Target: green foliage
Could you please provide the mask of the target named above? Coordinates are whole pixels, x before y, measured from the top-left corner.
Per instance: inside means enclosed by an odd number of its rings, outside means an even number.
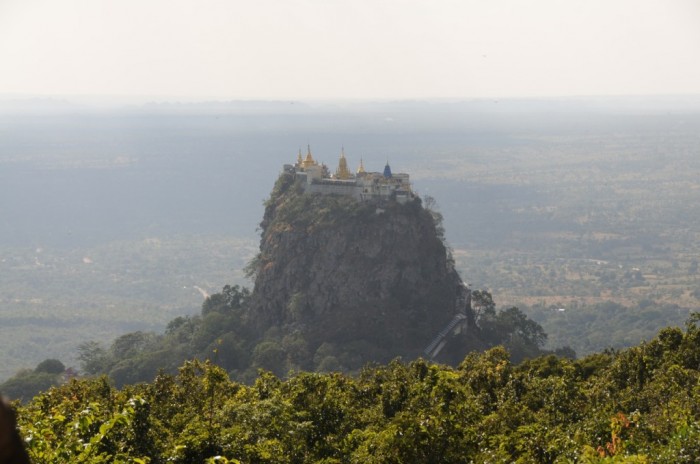
[[[94,341],[82,343],[79,347],[78,357],[83,372],[90,375],[107,374],[119,386],[152,380],[159,371],[174,373],[185,360],[195,358],[205,359],[212,358],[227,370],[245,370],[250,364],[249,348],[252,341],[250,336],[255,334],[243,318],[250,296],[249,290],[236,285],[226,285],[221,292],[210,296],[203,303],[201,316],[189,317],[178,317],[169,322],[163,335],[140,331],[125,334],[117,338],[108,349]]]
[[[473,345],[473,338],[478,337],[484,348],[494,347],[500,345],[507,348],[514,363],[518,363],[525,359],[536,357],[549,352],[542,349],[548,336],[541,326],[516,307],[497,310],[496,305],[490,293],[484,290],[476,290],[472,292],[471,305],[476,325],[476,331],[460,334],[451,348],[448,344],[448,350],[455,351],[459,354],[460,358],[464,356],[464,347],[461,353],[454,348],[462,346],[467,347],[467,351],[480,348]],[[564,347],[555,352],[558,354],[572,358],[576,355],[570,348]]]
[[[203,317],[212,312],[218,312],[223,314],[227,314],[236,312],[247,306],[250,298],[250,291],[246,288],[235,285],[225,285],[221,292],[211,295],[204,301],[201,312]]]
[[[386,362],[392,358],[391,348],[379,346],[371,341],[362,339],[345,342],[313,344],[302,330],[271,326],[262,334],[249,310],[251,295],[247,288],[226,285],[220,293],[211,295],[203,302],[201,316],[175,318],[170,322],[163,335],[145,332],[128,333],[118,338],[107,349],[97,342],[86,342],[80,345],[78,357],[84,373],[90,375],[108,374],[117,386],[152,381],[159,371],[175,373],[179,365],[190,359],[209,359],[228,371],[235,379],[244,382],[252,382],[258,369],[264,369],[282,377],[292,371],[313,370],[319,372],[356,372],[369,361]],[[448,345],[453,353],[450,357],[456,365],[468,351],[503,345],[509,350],[512,360],[516,362],[545,353],[541,348],[547,336],[540,326],[515,307],[496,312],[494,300],[488,291],[473,291],[472,304],[479,316],[475,332],[466,332]],[[295,294],[290,302],[291,306],[299,306],[300,294]],[[470,337],[479,336],[480,344],[470,344]],[[573,358],[574,353],[562,352]]]
[[[295,180],[295,184],[288,189],[285,194],[275,198],[275,218],[266,216],[270,222],[265,226],[275,229],[287,229],[303,231],[310,231],[320,228],[335,227],[339,222],[354,221],[358,218],[370,219],[374,213],[374,208],[369,204],[357,201],[350,197],[339,195],[312,195],[304,194]]]
[[[78,346],[78,359],[80,360],[82,369],[86,374],[96,374],[106,371],[110,362],[109,354],[107,352],[97,341],[87,341]]]
[[[396,360],[384,366],[366,367],[355,378],[341,374],[298,373],[284,381],[264,370],[252,386],[231,382],[225,371],[210,362],[187,361],[175,375],[161,374],[151,383],[115,390],[104,377],[71,382],[39,395],[19,410],[19,426],[33,462],[268,463],[488,463],[492,462],[691,463],[700,460],[700,366],[693,364],[700,354],[697,319],[691,319],[686,330],[666,329],[649,342],[620,352],[606,352],[577,361],[545,355],[514,366],[504,347],[468,355],[456,369],[419,360],[406,364]]]
[[[263,341],[254,348],[252,359],[254,367],[271,371],[280,376],[287,374],[284,372],[286,357],[285,350],[277,343],[273,341]]]
[[[439,211],[438,207],[437,202],[434,197],[427,195],[424,198],[422,203],[425,208],[430,214],[432,218],[436,228],[437,236],[445,243],[445,228],[443,223],[444,219],[443,215]]]
[[[33,371],[28,369],[19,371],[11,378],[0,385],[0,393],[13,400],[27,401],[39,393],[59,384],[63,381],[63,375],[66,370],[62,362],[56,359],[46,359],[38,364]]]
[[[25,370],[17,372],[17,374],[0,385],[0,392],[9,398],[16,400],[27,401],[39,393],[59,384],[60,380],[57,374],[45,372],[34,372],[30,370]]]
[[[34,372],[37,373],[60,374],[65,371],[65,367],[63,363],[59,360],[55,359],[46,359],[37,365]]]

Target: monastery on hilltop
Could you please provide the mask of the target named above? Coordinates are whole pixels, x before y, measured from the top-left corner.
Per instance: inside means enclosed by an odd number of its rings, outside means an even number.
[[[305,159],[300,150],[295,165],[285,164],[283,170],[293,174],[302,181],[303,189],[308,193],[334,194],[351,196],[360,201],[383,200],[394,200],[400,203],[405,203],[414,197],[410,187],[409,174],[403,173],[392,173],[388,161],[382,173],[366,171],[361,160],[358,169],[354,174],[349,170],[343,149],[341,152],[336,173],[331,174],[326,165],[320,164],[314,160],[309,146]]]

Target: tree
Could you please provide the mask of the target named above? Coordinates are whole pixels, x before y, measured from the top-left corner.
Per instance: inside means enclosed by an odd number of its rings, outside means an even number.
[[[510,350],[513,362],[517,363],[527,358],[531,358],[543,354],[541,348],[545,343],[547,335],[543,328],[536,322],[531,319],[515,306],[497,312],[492,296],[487,290],[477,290],[472,293],[472,308],[480,334],[489,346],[504,345]]]
[[[480,319],[495,316],[495,304],[491,294],[485,290],[476,290],[472,292],[471,301],[472,308],[476,322],[479,323]]]
[[[36,372],[28,369],[17,372],[17,374],[0,385],[0,392],[13,400],[28,401],[39,393],[59,384],[60,379],[58,374],[43,372]]]
[[[382,462],[441,463],[481,462],[700,463],[700,392],[699,388],[700,316],[689,319],[687,329],[663,329],[655,339],[630,349],[604,353],[578,361],[548,356],[513,365],[507,350],[501,346],[467,356],[457,369],[420,360],[407,364],[396,360],[384,366],[366,366],[359,375],[299,373],[284,381],[268,371],[260,374],[251,387],[230,381],[225,371],[209,362],[187,361],[177,375],[161,374],[151,383],[114,389],[106,377],[75,380],[51,390],[18,409],[18,424],[33,462],[130,462],[219,463],[234,462],[299,464],[309,462],[327,463]],[[271,341],[257,347],[258,361],[281,362],[283,351]],[[520,328],[530,325],[516,311],[505,310],[502,317]],[[323,347],[318,354],[332,357],[330,347]],[[529,338],[537,339],[536,328]]]
[[[429,212],[433,220],[435,227],[437,236],[444,242],[445,240],[445,230],[443,222],[443,215],[439,212],[437,202],[434,197],[426,195],[423,201],[424,208]]]
[[[78,359],[81,363],[81,367],[84,373],[94,375],[106,372],[106,371],[111,363],[111,358],[101,344],[95,341],[89,341],[83,343],[78,346]]]
[[[201,314],[204,316],[211,312],[219,312],[223,314],[230,313],[241,309],[247,306],[250,296],[250,292],[247,288],[236,285],[225,285],[220,293],[213,294],[206,299],[203,304]]]
[[[253,366],[271,371],[278,376],[282,376],[286,374],[286,353],[282,347],[277,343],[272,341],[266,341],[259,344],[254,348],[252,358]]]
[[[497,319],[504,331],[513,334],[517,334],[526,340],[526,342],[536,347],[541,347],[547,339],[547,335],[541,326],[536,322],[530,319],[521,311],[516,307],[511,307],[498,313]]]
[[[112,355],[117,361],[139,353],[150,348],[155,344],[157,337],[154,333],[138,331],[136,332],[128,333],[117,338],[112,344],[110,350]]]
[[[60,374],[64,372],[65,368],[64,364],[60,361],[56,359],[46,359],[37,365],[34,372],[37,373]]]

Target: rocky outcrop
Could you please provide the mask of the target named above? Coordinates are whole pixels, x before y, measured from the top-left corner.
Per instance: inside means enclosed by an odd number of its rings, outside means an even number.
[[[433,217],[418,198],[403,205],[390,201],[383,204],[360,202],[341,196],[304,194],[291,173],[280,176],[266,205],[259,254],[249,268],[255,279],[250,318],[262,332],[274,326],[286,332],[301,332],[313,351],[325,343],[344,344],[361,342],[390,357],[398,356],[415,357],[456,313],[455,303],[457,288],[461,281],[437,232]]]

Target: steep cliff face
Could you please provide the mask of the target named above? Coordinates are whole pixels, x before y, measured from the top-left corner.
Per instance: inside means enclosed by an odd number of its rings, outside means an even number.
[[[256,277],[250,317],[261,331],[276,327],[286,332],[302,332],[312,352],[325,343],[339,345],[362,342],[381,357],[418,356],[429,341],[454,316],[456,293],[460,280],[436,231],[434,220],[418,199],[403,205],[393,202],[382,205],[358,202],[348,197],[304,194],[292,174],[281,174],[266,205],[259,255],[249,268]]]

